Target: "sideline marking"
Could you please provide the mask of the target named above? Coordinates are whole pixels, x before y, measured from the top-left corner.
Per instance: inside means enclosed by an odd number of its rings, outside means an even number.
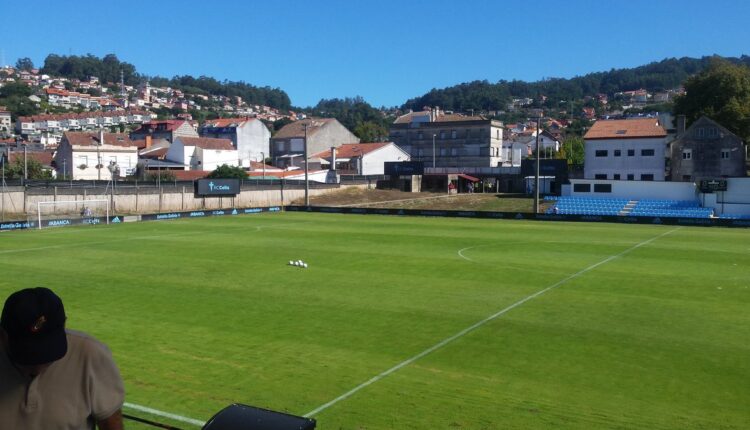
[[[639,243],[619,253],[587,267],[547,287],[516,302],[505,308],[443,340],[429,348],[406,360],[375,376],[369,380],[357,386],[338,397],[318,407],[303,415],[305,417],[310,417],[323,411],[341,401],[346,399],[366,387],[393,373],[406,366],[480,327],[524,303],[549,291],[600,266],[620,257],[636,249],[646,245],[675,231],[679,230],[682,227],[678,227]]]
[[[204,426],[205,422],[191,418],[162,411],[139,405],[125,402],[123,405],[124,407],[157,416],[170,419],[181,422],[194,425],[200,427]]]

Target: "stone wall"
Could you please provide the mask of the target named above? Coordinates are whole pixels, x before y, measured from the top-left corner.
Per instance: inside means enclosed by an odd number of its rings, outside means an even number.
[[[119,188],[112,194],[105,188],[77,188],[57,187],[41,188],[7,187],[4,192],[0,192],[0,219],[7,220],[27,218],[27,216],[36,215],[38,202],[59,201],[75,201],[99,199],[113,199],[113,214],[135,214],[212,209],[219,209],[249,207],[284,206],[304,197],[304,186],[283,186],[269,186],[242,189],[236,197],[200,197],[194,195],[192,187],[185,186],[154,188]],[[368,185],[342,185],[334,184],[316,185],[309,190],[310,197],[337,191],[341,188],[353,187],[366,188]]]

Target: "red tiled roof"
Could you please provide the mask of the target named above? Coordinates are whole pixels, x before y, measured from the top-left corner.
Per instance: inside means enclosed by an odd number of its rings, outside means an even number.
[[[84,146],[99,145],[99,133],[93,132],[89,133],[85,132],[64,132],[63,139],[68,141],[71,145],[80,146]],[[104,144],[125,147],[138,147],[130,139],[127,134],[117,133],[104,133]]]
[[[176,180],[194,180],[204,178],[209,175],[212,171],[198,170],[170,170],[170,173],[174,174]]]
[[[366,143],[344,144],[336,148],[336,154],[337,158],[352,158],[366,154],[374,151],[392,143],[393,142],[379,142],[377,143]],[[331,149],[329,149],[312,155],[311,158],[331,158]]]
[[[53,151],[27,151],[26,154],[27,159],[32,160],[36,160],[44,166],[51,166],[53,159]],[[10,151],[8,155],[8,162],[11,163],[15,162],[15,160],[20,159],[22,162],[24,158],[24,151]]]
[[[256,120],[255,118],[250,118],[247,117],[243,118],[222,118],[210,120],[205,121],[204,126],[205,127],[219,128],[239,126],[246,122]]]
[[[177,139],[181,141],[186,146],[192,146],[199,147],[203,149],[222,150],[234,150],[231,140],[227,139],[217,138],[191,137],[179,136]]]
[[[602,120],[596,121],[589,131],[585,134],[584,139],[616,139],[639,138],[651,138],[666,137],[667,133],[656,118],[640,118],[638,119],[612,120]]]
[[[307,124],[309,125],[307,130],[308,136],[311,135],[325,125],[336,120],[332,118],[308,118],[296,121],[286,125],[279,130],[273,137],[274,139],[283,138],[299,138],[305,136],[304,125]]]
[[[284,178],[288,177],[304,175],[304,169],[294,169],[296,170],[276,171],[271,172],[267,171],[266,172],[265,176],[269,176],[279,178]],[[258,177],[263,175],[262,170],[253,171],[247,172],[249,177]],[[308,176],[314,173],[320,172],[323,170],[319,170],[313,171],[308,171]]]

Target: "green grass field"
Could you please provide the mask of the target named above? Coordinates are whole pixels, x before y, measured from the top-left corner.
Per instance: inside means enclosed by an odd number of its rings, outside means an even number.
[[[125,378],[128,402],[202,421],[233,401],[303,415],[340,398],[314,415],[320,429],[742,429],[750,427],[750,230],[739,229],[288,213],[2,233],[0,237],[0,296],[24,287],[47,286],[59,293],[67,305],[69,327],[90,332],[110,346]],[[193,430],[199,426],[125,409],[131,413]],[[290,260],[303,259],[311,266],[305,270],[286,265]],[[454,337],[428,354],[420,354]]]

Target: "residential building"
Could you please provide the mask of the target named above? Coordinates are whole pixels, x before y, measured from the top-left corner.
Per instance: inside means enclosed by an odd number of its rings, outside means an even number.
[[[410,161],[410,155],[392,142],[382,142],[378,143],[368,143],[346,144],[314,154],[310,157],[312,163],[318,161],[323,169],[335,170],[338,175],[384,175],[384,162],[393,162]]]
[[[134,175],[138,160],[138,147],[131,141],[127,135],[118,133],[74,132],[65,132],[55,155],[55,167],[57,171],[57,177],[75,180],[88,179],[109,180],[112,176],[108,168],[111,164],[117,165],[119,169],[119,176]]]
[[[199,133],[201,137],[223,138],[231,140],[233,146],[237,149],[240,162],[243,167],[249,167],[252,161],[262,161],[266,157],[270,157],[270,143],[271,133],[263,122],[255,118],[225,118],[206,121],[200,129]]]
[[[179,163],[184,166],[184,170],[198,170],[211,171],[216,169],[219,165],[239,166],[238,152],[233,146],[229,139],[223,139],[199,137],[177,136],[175,140],[171,144],[165,155],[165,159],[174,163]]]
[[[0,106],[0,133],[9,132],[12,130],[11,123],[11,113],[4,106]]]
[[[412,112],[398,117],[390,127],[390,139],[399,147],[409,153],[412,161],[424,161],[426,166],[447,167],[496,167],[502,165],[503,122],[476,116],[465,116],[457,114],[447,114],[436,108],[418,112]]]
[[[178,136],[191,137],[199,137],[195,129],[189,121],[181,120],[163,120],[161,121],[150,121],[142,124],[141,127],[131,133],[129,137],[133,140],[145,140],[148,135],[153,139],[165,139],[173,143]]]
[[[273,164],[279,167],[302,166],[304,153],[305,139],[307,139],[308,156],[325,150],[331,147],[338,147],[346,143],[359,143],[360,139],[333,118],[308,118],[288,124],[280,129],[271,139],[271,153]]]
[[[680,116],[677,120],[677,139],[671,143],[671,177],[672,181],[697,182],[703,179],[708,179],[746,176],[746,150],[745,145],[740,138],[716,122],[705,116],[701,117],[685,131],[685,116]]]
[[[49,171],[53,177],[57,174],[56,173],[53,167],[53,155],[54,151],[34,148],[28,148],[24,151],[19,144],[15,149],[6,148],[0,155],[0,165],[5,163],[11,165],[19,162],[23,164],[24,156],[27,161],[34,160],[41,164],[43,170]]]
[[[620,120],[597,120],[584,136],[585,150],[584,179],[590,179],[634,180],[649,181],[665,181],[666,146],[667,133],[656,118],[640,118]]]

